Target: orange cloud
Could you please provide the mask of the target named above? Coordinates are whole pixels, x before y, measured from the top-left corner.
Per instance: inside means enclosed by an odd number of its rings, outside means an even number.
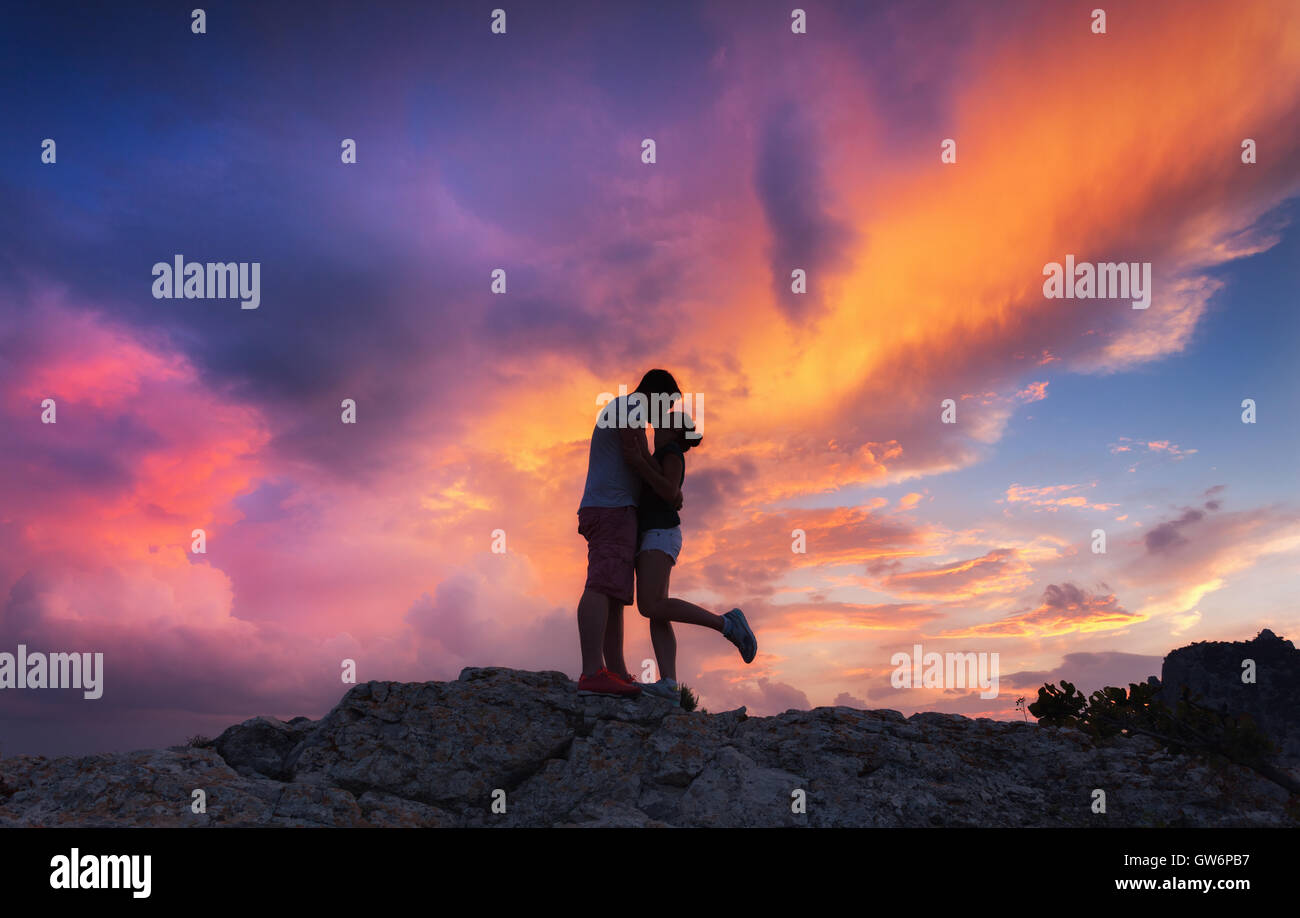
[[[1088,484],[1070,484],[1036,487],[1025,487],[1018,484],[1012,484],[1005,493],[1005,501],[1012,504],[1023,503],[1040,508],[1048,512],[1055,512],[1058,508],[1085,509],[1103,511],[1114,509],[1119,504],[1113,503],[1093,502],[1083,495],[1069,493],[1084,488],[1096,488],[1096,481]]]
[[[923,495],[917,492],[910,492],[899,499],[899,507],[904,510],[912,508],[921,500]]]
[[[995,549],[980,557],[946,564],[931,568],[892,574],[884,579],[883,586],[892,592],[939,599],[953,600],[995,593],[1015,592],[1028,586],[1033,568],[1013,549]]]
[[[1110,630],[1146,621],[1147,616],[1129,612],[1121,606],[1114,594],[1098,595],[1069,583],[1048,585],[1037,608],[994,622],[978,624],[961,629],[945,632],[944,637],[1020,637],[1041,638],[1064,634]]]

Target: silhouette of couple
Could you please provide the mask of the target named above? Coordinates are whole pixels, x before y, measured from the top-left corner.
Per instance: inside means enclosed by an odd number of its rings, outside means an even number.
[[[578,513],[578,531],[588,543],[587,579],[577,613],[582,662],[578,693],[635,697],[643,692],[680,705],[680,691],[676,679],[676,640],[672,625],[675,621],[714,629],[735,645],[746,663],[754,661],[758,641],[739,607],[721,616],[669,594],[669,577],[682,547],[680,516],[686,452],[702,443],[691,419],[676,403],[682,398],[676,381],[667,370],[654,369],[647,372],[634,392],[609,402],[599,416],[591,438],[587,478]],[[637,608],[648,621],[660,679],[640,684],[628,671],[623,654],[623,611],[634,599],[634,585]],[[645,429],[648,423],[654,426],[654,454],[647,447]]]

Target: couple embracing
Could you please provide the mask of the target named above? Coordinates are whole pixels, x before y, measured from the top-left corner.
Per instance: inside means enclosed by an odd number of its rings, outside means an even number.
[[[582,659],[578,693],[635,697],[644,692],[679,705],[680,692],[676,680],[676,640],[672,624],[676,622],[714,629],[736,646],[746,664],[754,661],[758,641],[739,608],[720,616],[669,594],[669,576],[682,547],[681,511],[686,454],[703,440],[689,416],[676,404],[681,398],[680,388],[668,370],[654,369],[647,372],[634,392],[607,403],[598,419],[591,440],[586,485],[578,513],[578,530],[588,543],[587,579],[577,613]],[[623,655],[623,611],[635,598],[639,613],[649,620],[650,635],[658,666],[659,681],[641,684],[629,674]],[[644,431],[648,421],[654,423],[654,453],[649,452]]]

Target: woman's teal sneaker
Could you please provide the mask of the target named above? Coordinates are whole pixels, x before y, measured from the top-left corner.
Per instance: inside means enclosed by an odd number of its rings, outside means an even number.
[[[676,706],[680,707],[680,687],[675,681],[664,678],[656,682],[646,683],[641,683],[642,693],[667,701]]]
[[[757,640],[742,611],[738,608],[734,608],[723,616],[724,622],[724,636],[737,646],[746,665],[751,663],[757,654]]]

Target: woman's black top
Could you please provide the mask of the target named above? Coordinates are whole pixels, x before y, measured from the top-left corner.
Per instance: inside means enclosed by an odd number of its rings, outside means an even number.
[[[644,485],[638,507],[638,530],[642,532],[652,529],[670,529],[680,525],[680,517],[675,509],[648,485]],[[684,452],[678,443],[670,443],[662,449],[655,452],[652,458],[663,468],[663,458],[670,454],[675,454],[682,457],[682,471],[678,486],[684,482],[685,469]]]

